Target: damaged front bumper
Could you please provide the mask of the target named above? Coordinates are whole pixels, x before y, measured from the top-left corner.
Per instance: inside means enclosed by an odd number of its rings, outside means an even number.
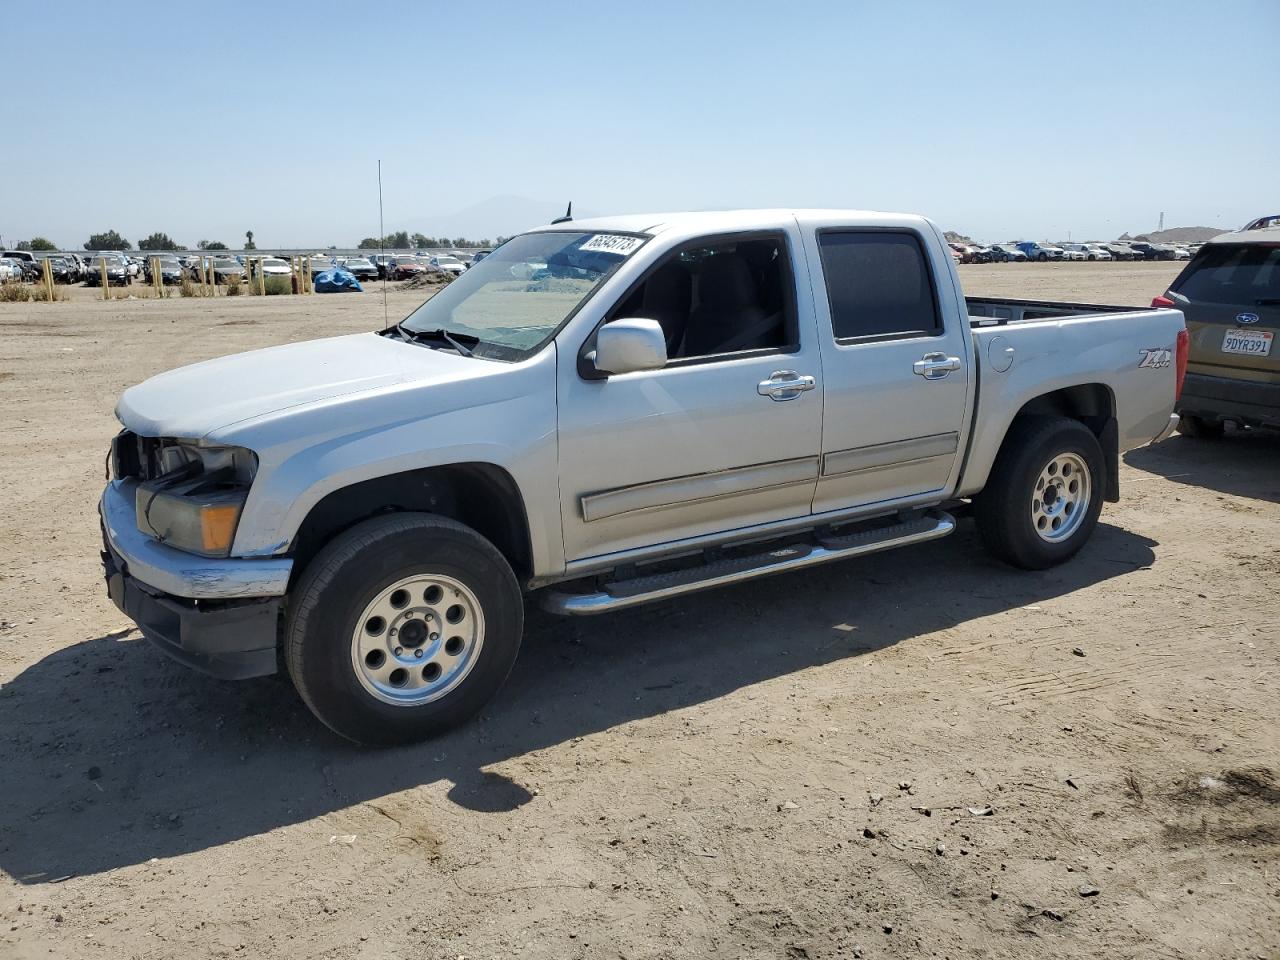
[[[143,636],[179,662],[217,677],[237,679],[275,673],[279,616],[293,566],[290,558],[210,559],[179,551],[141,533],[136,526],[134,500],[136,482],[118,479],[107,486],[100,503],[104,548],[102,558],[109,596],[119,609],[136,622]]]

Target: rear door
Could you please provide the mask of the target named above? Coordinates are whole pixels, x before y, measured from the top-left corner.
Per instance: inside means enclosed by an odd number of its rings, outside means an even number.
[[[1184,313],[1191,338],[1188,371],[1199,374],[1267,382],[1280,381],[1280,300],[1280,243],[1206,243],[1179,276],[1169,291],[1170,298]]]
[[[901,227],[863,226],[814,219],[801,221],[810,263],[821,345],[825,388],[821,468],[814,504],[814,513],[864,505],[933,498],[953,484],[963,450],[962,442],[971,392],[967,318],[952,281],[952,268],[941,259],[946,249],[923,233],[918,219],[905,219]]]

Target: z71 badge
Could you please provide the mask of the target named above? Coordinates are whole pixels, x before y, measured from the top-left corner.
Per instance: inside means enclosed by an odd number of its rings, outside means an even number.
[[[1172,350],[1168,348],[1146,348],[1140,350],[1142,357],[1138,368],[1150,368],[1155,369],[1167,367],[1172,363]]]

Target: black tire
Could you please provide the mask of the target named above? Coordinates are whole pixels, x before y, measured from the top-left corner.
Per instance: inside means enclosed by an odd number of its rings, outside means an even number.
[[[317,718],[341,736],[363,744],[411,743],[434,736],[474,716],[503,684],[515,662],[521,642],[524,610],[521,591],[512,569],[500,552],[474,530],[448,518],[408,512],[366,520],[335,538],[314,557],[290,593],[284,633],[284,660],[298,693]],[[377,698],[362,685],[352,662],[353,631],[364,608],[381,591],[405,577],[426,571],[458,580],[474,594],[483,613],[484,635],[475,663],[458,685],[434,701],[413,705],[390,704]]]
[[[1209,440],[1221,439],[1225,432],[1225,424],[1221,421],[1208,420],[1198,416],[1181,413],[1177,429],[1180,434],[1189,438]]]
[[[1037,259],[1042,262],[1048,261],[1049,258],[1047,254],[1043,253],[1038,255]]]
[[[1078,552],[1091,535],[1101,510],[1106,481],[1102,451],[1095,435],[1079,421],[1060,417],[1025,417],[1014,421],[997,457],[986,487],[975,500],[975,516],[980,535],[988,551],[1011,565],[1032,570],[1043,569],[1063,563]],[[1083,519],[1070,535],[1057,542],[1048,542],[1037,533],[1032,512],[1033,495],[1041,472],[1052,459],[1063,454],[1074,454],[1084,462],[1089,472],[1090,496]]]

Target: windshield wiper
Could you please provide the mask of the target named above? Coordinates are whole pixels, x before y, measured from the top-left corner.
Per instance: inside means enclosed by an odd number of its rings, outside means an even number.
[[[431,331],[418,331],[405,327],[403,323],[399,323],[395,326],[406,340],[417,340],[442,339],[463,356],[470,357],[474,356],[472,349],[463,344],[458,338],[469,340],[476,344],[480,343],[480,338],[472,335],[464,334],[453,334],[442,328]]]

